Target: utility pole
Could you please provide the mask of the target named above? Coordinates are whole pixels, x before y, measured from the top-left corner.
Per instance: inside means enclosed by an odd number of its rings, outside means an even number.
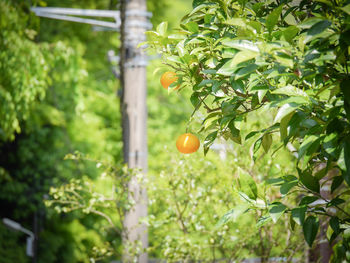
[[[147,93],[146,80],[146,56],[141,48],[137,48],[137,45],[145,40],[145,32],[149,25],[148,18],[152,15],[146,11],[146,0],[121,0],[121,36],[120,67],[122,92],[121,101],[123,140],[123,147],[124,160],[128,165],[129,168],[139,169],[138,176],[132,174],[128,185],[129,195],[129,200],[133,200],[134,204],[125,214],[123,225],[123,243],[124,247],[123,256],[123,262],[136,262],[145,263],[149,260],[145,250],[148,245],[148,239],[147,226],[140,223],[140,219],[147,216],[147,195],[146,190],[139,179],[145,179],[147,172],[147,112],[146,97]]]
[[[145,251],[148,245],[148,239],[147,226],[144,224],[140,224],[140,219],[147,216],[147,195],[146,190],[137,178],[145,178],[147,171],[147,115],[146,96],[147,92],[146,85],[146,72],[147,58],[142,49],[137,48],[138,44],[145,41],[145,31],[152,28],[152,24],[147,20],[153,15],[146,10],[146,0],[121,0],[120,5],[120,11],[81,9],[54,7],[32,7],[31,9],[38,16],[93,25],[100,30],[107,28],[113,30],[120,31],[121,40],[120,61],[120,79],[122,88],[121,105],[123,137],[123,150],[124,162],[127,163],[129,168],[134,168],[140,171],[137,177],[133,174],[128,185],[129,199],[133,201],[133,205],[125,214],[123,225],[123,244],[124,248],[123,257],[123,262],[135,262],[146,263],[148,259],[147,254]],[[84,17],[90,17],[113,18],[114,22],[103,21]],[[119,73],[115,70],[114,74],[119,78]],[[111,58],[115,55],[110,53],[108,57]]]

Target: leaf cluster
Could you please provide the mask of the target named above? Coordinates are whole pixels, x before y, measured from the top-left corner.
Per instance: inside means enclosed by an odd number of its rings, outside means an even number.
[[[350,40],[349,3],[345,1],[302,1],[297,4],[293,1],[268,1],[263,3],[257,1],[201,0],[193,2],[193,10],[182,19],[180,26],[174,33],[168,35],[166,22],[159,25],[156,31],[148,32],[149,46],[162,54],[164,63],[175,70],[179,77],[177,85],[192,90],[191,101],[196,111],[201,109],[206,112],[200,131],[206,134],[204,142],[204,153],[206,153],[217,138],[222,137],[240,145],[250,139],[255,141],[251,149],[252,160],[256,161],[261,148],[267,154],[274,144],[290,149],[296,158],[295,172],[292,176],[283,175],[277,179],[281,181],[279,185],[284,198],[290,191],[298,189],[305,198],[313,197],[323,203],[315,207],[305,202],[294,208],[307,219],[301,221],[306,241],[311,246],[319,229],[318,218],[324,215],[341,224],[348,222],[349,214],[344,206],[347,191],[343,191],[350,185],[349,144],[350,132],[349,119],[349,52]],[[250,122],[253,111],[258,116],[267,112],[273,117],[273,121],[264,124],[264,128],[244,134],[243,123]],[[276,199],[276,202],[264,204],[269,216],[276,221],[281,214],[295,211]],[[253,200],[257,198],[255,184],[243,176],[237,187],[242,188],[247,197]],[[330,227],[334,234],[329,240],[334,241],[336,236],[345,232],[346,227],[334,231],[330,223]],[[329,192],[322,190],[326,184],[331,184]],[[329,214],[330,208],[335,208],[336,214]],[[343,249],[348,248],[347,241],[343,241]],[[273,141],[278,135],[280,142]]]

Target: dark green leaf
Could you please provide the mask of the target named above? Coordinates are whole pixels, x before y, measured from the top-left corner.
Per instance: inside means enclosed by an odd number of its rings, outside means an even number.
[[[341,81],[340,86],[342,92],[344,96],[344,106],[346,113],[348,121],[350,121],[350,78],[348,78]]]
[[[292,230],[293,232],[295,228],[295,221],[294,221],[291,213],[289,219],[290,226]]]
[[[317,218],[313,216],[308,216],[303,225],[303,231],[305,239],[309,246],[312,247],[312,245],[316,237],[319,227],[319,222]]]
[[[345,200],[344,200],[340,198],[337,197],[333,199],[332,198],[331,203],[330,201],[327,205],[327,207],[337,206],[341,204],[345,203]]]
[[[343,171],[342,175],[345,180],[350,187],[350,138],[347,138],[344,143],[344,161],[346,169],[346,171]]]
[[[335,216],[331,218],[330,221],[330,225],[334,232],[338,232],[336,233],[340,232],[340,229],[339,218]]]
[[[292,209],[291,214],[294,221],[299,225],[303,225],[305,217],[305,214],[307,210],[307,207],[303,206],[304,207],[300,207]]]
[[[253,148],[253,152],[252,156],[254,161],[255,161],[257,157],[257,153],[261,146],[262,142],[262,138],[259,138],[254,144]]]
[[[300,160],[304,155],[308,153],[307,158],[309,158],[314,151],[319,147],[320,143],[320,139],[318,135],[309,135],[309,136],[305,138],[299,148],[298,153],[298,160]]]
[[[280,189],[280,193],[284,195],[288,194],[288,193],[292,188],[298,184],[298,182],[296,181],[292,181],[290,182],[285,182],[285,183],[281,185]]]
[[[259,131],[252,131],[254,132],[250,132],[245,138],[245,140],[247,140],[252,137],[261,132]]]
[[[307,205],[316,201],[317,199],[318,201],[318,197],[314,196],[307,196],[303,197],[299,204],[299,206]]]
[[[303,171],[299,173],[300,180],[303,184],[306,187],[312,191],[319,193],[320,189],[320,185],[318,180],[313,176],[312,176],[310,172],[306,171]]]
[[[270,210],[269,208],[269,213],[274,223],[276,223],[278,220],[282,215],[287,208],[286,206],[281,203],[277,202],[273,204],[272,203]]]
[[[236,74],[235,72],[235,80],[237,80],[244,77],[245,76],[255,71],[258,67],[258,65],[254,64],[249,64],[249,65],[245,67],[240,69]]]
[[[331,133],[324,138],[323,147],[327,153],[333,157],[336,157],[336,152],[338,144],[337,142],[338,140],[338,135],[335,133]]]
[[[332,193],[341,185],[344,180],[342,176],[335,176],[333,179],[331,187],[331,193]]]
[[[194,92],[194,94],[193,92],[190,98],[190,100],[192,104],[195,108],[198,107],[201,101],[199,98],[200,94],[198,92]]]
[[[267,185],[268,184],[275,185],[281,185],[286,181],[281,177],[277,178],[271,178],[266,180]]]
[[[210,147],[213,143],[217,136],[217,131],[216,131],[214,132],[213,132],[208,135],[207,136],[204,141],[204,155],[205,153],[205,156],[208,151]]]
[[[233,89],[238,91],[242,93],[245,93],[245,89],[244,84],[242,80],[232,80],[231,83]]]
[[[315,24],[307,31],[307,35],[304,41],[306,43],[313,39],[313,38],[321,33],[326,29],[332,24],[329,20],[324,20]]]

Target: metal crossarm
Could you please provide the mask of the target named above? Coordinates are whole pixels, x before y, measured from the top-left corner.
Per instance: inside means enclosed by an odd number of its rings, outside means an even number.
[[[82,9],[69,8],[53,7],[32,7],[31,9],[37,16],[50,18],[68,21],[83,23],[110,28],[119,29],[121,23],[120,16],[120,12],[115,10],[104,10]],[[113,18],[116,22],[110,22],[98,20],[79,17],[78,16],[96,17],[100,17]]]

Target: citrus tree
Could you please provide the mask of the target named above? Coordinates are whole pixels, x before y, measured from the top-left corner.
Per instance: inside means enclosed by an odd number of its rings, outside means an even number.
[[[278,176],[268,181],[269,185],[279,187],[280,198],[267,199],[252,177],[242,172],[235,188],[250,207],[246,211],[257,210],[262,211],[258,221],[261,226],[269,221],[276,222],[284,214],[290,215],[290,226],[293,230],[296,224],[301,226],[306,242],[312,246],[320,228],[320,220],[327,225],[327,239],[335,244],[333,260],[337,262],[349,257],[350,214],[346,203],[350,181],[350,80],[349,76],[350,14],[350,1],[272,1],[194,0],[192,11],[182,19],[180,26],[174,33],[167,34],[167,23],[161,23],[156,30],[148,32],[148,45],[162,54],[164,63],[176,73],[178,78],[169,88],[192,89],[190,100],[194,107],[194,112],[201,111],[204,115],[199,132],[205,134],[203,149],[205,155],[216,139],[221,136],[239,145],[251,145],[251,159],[257,163],[262,154],[272,154],[285,147],[294,157],[294,173],[286,173],[281,169]],[[261,115],[272,115],[271,121],[263,122],[262,128],[246,131],[245,125]],[[298,201],[294,206],[287,202],[292,193],[297,193]],[[228,221],[236,214],[234,209],[225,215],[224,221]]]

